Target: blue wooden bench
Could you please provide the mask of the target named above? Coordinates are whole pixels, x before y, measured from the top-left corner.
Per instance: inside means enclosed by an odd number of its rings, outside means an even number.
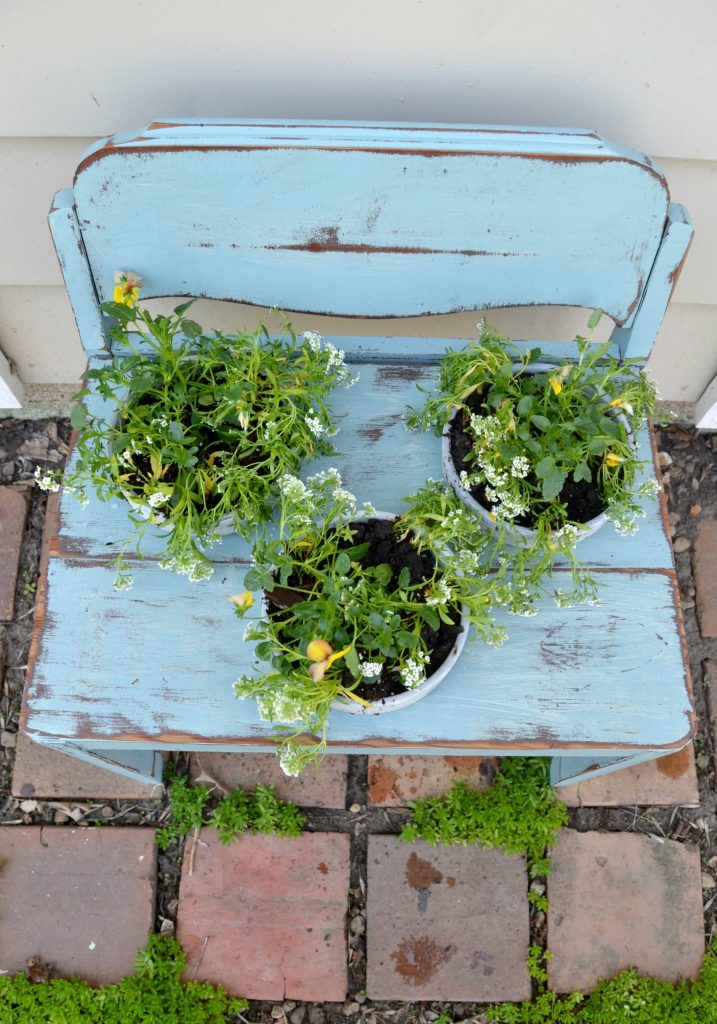
[[[618,356],[648,356],[693,232],[685,209],[671,202],[663,175],[648,158],[586,131],[396,124],[212,121],[155,122],[140,132],[104,139],[87,151],[72,186],[56,195],[49,219],[79,330],[91,366],[108,359],[111,348],[99,303],[112,297],[114,270],[132,270],[143,277],[143,296],[196,295],[350,317],[392,317],[536,304],[600,307],[615,320],[612,347]],[[457,668],[431,696],[400,713],[374,717],[335,714],[330,731],[331,751],[360,753],[552,755],[555,783],[573,781],[677,751],[693,736],[694,720],[677,585],[663,504],[650,505],[636,537],[617,537],[610,525],[581,545],[581,554],[600,577],[601,605],[560,610],[549,599],[536,619],[506,619],[511,638],[501,650],[468,643]],[[232,536],[217,551],[213,579],[197,585],[159,570],[151,541],[129,592],[114,592],[109,564],[125,531],[125,508],[92,500],[86,508],[63,496],[55,537],[50,544],[22,722],[33,740],[134,777],[157,779],[161,750],[269,751],[274,745],[252,702],[236,701],[231,684],[253,661],[226,595],[241,590],[247,547]],[[336,398],[341,457],[334,459],[351,491],[386,511],[396,511],[426,476],[440,477],[440,445],[433,435],[407,434],[400,419],[407,403],[417,403],[416,384],[431,385],[446,340],[350,337],[333,339],[361,369],[360,385]],[[539,342],[546,353],[564,356],[571,346]],[[648,433],[639,438],[644,457],[653,465]]]

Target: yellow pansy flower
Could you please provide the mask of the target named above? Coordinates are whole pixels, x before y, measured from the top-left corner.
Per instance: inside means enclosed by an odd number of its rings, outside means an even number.
[[[319,662],[329,658],[333,651],[332,645],[327,641],[323,639],[314,639],[308,644],[306,653],[308,658],[312,661]]]
[[[605,464],[611,468],[615,467],[620,463],[624,461],[624,459],[613,452],[609,452],[605,458]]]
[[[633,415],[634,411],[632,405],[624,400],[619,398],[615,399],[609,403],[609,408],[620,408],[625,410],[629,415]]]
[[[234,595],[228,596],[228,600],[233,603],[237,611],[241,613],[250,609],[254,605],[255,601],[253,595],[250,591],[245,591]]]
[[[116,271],[114,277],[114,301],[126,305],[130,308],[134,306],[138,299],[141,282],[141,278],[132,272]]]

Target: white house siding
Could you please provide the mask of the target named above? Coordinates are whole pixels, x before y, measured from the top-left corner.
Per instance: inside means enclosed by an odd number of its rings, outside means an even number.
[[[711,50],[717,30],[717,5],[710,0],[628,0],[607,5],[597,0],[424,0],[364,0],[358,7],[324,0],[277,0],[261,5],[234,0],[123,0],[70,0],[60,8],[51,0],[6,0],[0,6],[0,322],[0,347],[27,384],[76,382],[85,363],[45,221],[52,192],[68,184],[84,147],[99,136],[137,128],[153,119],[176,116],[296,117],[466,122],[593,127],[615,141],[649,152],[665,170],[673,198],[687,206],[695,223],[696,237],[649,364],[666,400],[694,402],[717,372],[717,169],[716,67]],[[502,329],[521,336],[567,336],[585,323],[583,313],[532,310],[490,313]],[[401,322],[401,333],[470,336],[477,317],[471,315]],[[256,311],[213,312],[206,315],[234,324],[256,315]],[[353,320],[344,332],[358,333],[362,326]],[[381,333],[381,324],[370,321],[366,331]],[[396,320],[384,332],[397,333]]]

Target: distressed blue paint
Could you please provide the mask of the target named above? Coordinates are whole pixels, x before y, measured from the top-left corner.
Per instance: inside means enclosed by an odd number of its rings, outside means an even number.
[[[132,270],[144,276],[143,295],[203,295],[313,312],[396,316],[535,303],[601,307],[621,324],[610,338],[616,354],[648,355],[692,231],[685,210],[669,202],[665,180],[650,159],[586,131],[445,125],[192,120],[163,122],[94,144],[79,169],[74,188],[58,194],[50,221],[84,346],[95,356],[104,346],[98,300],[111,297],[114,270]],[[636,538],[616,538],[609,525],[580,547],[584,560],[600,570],[602,605],[561,611],[548,601],[538,618],[508,620],[512,639],[499,651],[472,643],[438,691],[399,714],[377,717],[333,715],[331,733],[334,750],[433,753],[554,753],[556,779],[603,770],[681,748],[692,732],[691,702],[676,616],[676,585],[669,544],[656,506],[651,506]],[[156,762],[139,763],[158,749],[270,750],[274,746],[253,702],[236,702],[230,682],[256,665],[226,596],[242,588],[247,546],[234,537],[221,544],[212,580],[194,585],[158,569],[155,559],[162,537],[149,538],[133,592],[115,593],[108,563],[125,533],[125,508],[91,502],[86,510],[63,498],[57,556],[50,561],[47,615],[23,709],[24,727],[37,739],[93,761],[107,756],[119,771],[156,778]],[[440,477],[438,439],[404,432],[400,418],[406,403],[421,403],[415,384],[432,385],[446,339],[334,339],[361,368],[361,384],[335,399],[340,455],[306,467],[307,474],[336,463],[350,488],[386,511],[396,511],[427,476]],[[541,344],[553,358],[573,353],[571,345]],[[640,450],[649,461],[649,444],[643,434]]]
[[[87,261],[84,244],[73,206],[72,189],[63,189],[55,195],[48,218],[59,261],[82,343],[89,357],[106,350],[103,322],[99,308],[91,271]]]
[[[566,757],[562,756],[553,758],[551,765],[551,784],[556,787],[575,784],[619,770],[647,762],[655,757],[656,753],[661,754],[665,752],[641,751],[630,756],[624,757],[600,757],[590,758]]]
[[[557,751],[567,743],[589,756],[591,748],[679,749],[690,735],[690,706],[680,648],[670,640],[674,630],[673,582],[669,575],[637,572],[633,574],[608,573],[603,581],[603,605],[562,610],[547,600],[538,617],[527,619],[501,616],[511,635],[504,648],[494,649],[469,641],[456,667],[432,695],[401,712],[382,716],[331,715],[331,741],[356,750],[361,743],[385,749],[394,744],[463,745],[465,752],[477,753],[504,748]],[[118,595],[111,588],[111,572],[101,565],[55,559],[49,573],[50,614],[44,630],[39,660],[26,698],[27,724],[34,736],[62,737],[86,747],[173,744],[176,749],[206,742],[220,749],[241,749],[266,739],[267,727],[258,717],[255,701],[236,701],[231,686],[233,679],[256,668],[253,644],[243,642],[244,626],[234,616],[226,595],[240,588],[241,567],[222,565],[210,581],[190,586],[147,561],[137,566],[135,589]]]

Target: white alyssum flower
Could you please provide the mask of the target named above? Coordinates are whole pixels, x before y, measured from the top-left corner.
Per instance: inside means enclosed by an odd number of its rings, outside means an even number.
[[[323,339],[321,335],[313,331],[308,331],[303,333],[303,338],[309,345],[313,352],[317,352],[321,350]]]
[[[60,485],[59,481],[54,474],[37,467],[34,474],[34,478],[39,488],[46,492],[54,493],[60,490]]]
[[[434,606],[438,605],[442,606],[447,604],[452,599],[452,591],[445,579],[440,579],[426,599],[426,604],[430,606]]]
[[[418,650],[411,658],[407,659],[406,664],[401,668],[400,673],[403,684],[407,689],[414,689],[422,683],[426,679],[425,670],[425,666],[428,662],[429,658],[427,654]]]
[[[363,676],[367,678],[375,678],[381,674],[383,667],[383,663],[362,660],[358,665]]]
[[[285,473],[278,479],[278,486],[280,491],[283,496],[294,502],[300,502],[307,497],[307,489],[305,484],[297,477],[291,474]]]
[[[279,750],[278,755],[280,765],[285,775],[290,776],[298,776],[301,772],[304,766],[299,752],[290,746],[284,746]]]
[[[530,469],[530,464],[528,460],[525,456],[516,456],[512,459],[511,466],[511,474],[513,477],[522,479],[526,477]]]
[[[150,507],[154,509],[165,503],[169,500],[169,496],[158,491],[153,493],[147,498],[147,502]]]
[[[320,420],[316,414],[316,412],[313,408],[309,411],[315,415],[307,415],[305,418],[306,425],[314,436],[318,438],[322,435],[327,433],[327,428]]]
[[[159,568],[184,575],[192,582],[199,582],[210,578],[213,573],[212,565],[190,554],[179,556],[166,556],[158,562]]]
[[[113,586],[115,591],[122,591],[130,589],[133,585],[133,577],[130,575],[120,575],[114,581]]]

